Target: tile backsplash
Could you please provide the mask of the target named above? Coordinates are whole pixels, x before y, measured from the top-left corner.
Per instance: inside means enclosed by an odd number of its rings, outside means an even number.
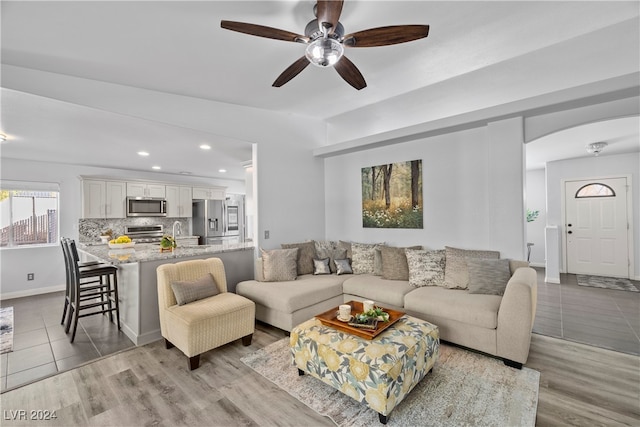
[[[79,219],[79,243],[90,243],[99,242],[101,233],[108,229],[112,229],[114,237],[125,234],[125,227],[135,225],[152,225],[163,224],[165,234],[171,234],[173,224],[176,220],[181,222],[182,235],[190,235],[191,231],[191,218],[143,217],[135,217],[130,218],[110,219]]]

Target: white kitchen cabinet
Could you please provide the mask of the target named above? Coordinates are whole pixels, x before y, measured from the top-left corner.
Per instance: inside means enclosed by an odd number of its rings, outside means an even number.
[[[192,187],[168,185],[166,187],[167,213],[167,217],[192,217]]]
[[[193,199],[199,199],[220,200],[224,200],[226,196],[226,187],[210,187],[206,188],[202,187],[193,187]]]
[[[126,187],[126,193],[128,197],[144,197],[165,198],[166,194],[165,185],[161,184],[143,183],[131,182],[127,182]]]
[[[86,179],[82,181],[82,218],[125,218],[126,183],[119,181],[110,181]]]

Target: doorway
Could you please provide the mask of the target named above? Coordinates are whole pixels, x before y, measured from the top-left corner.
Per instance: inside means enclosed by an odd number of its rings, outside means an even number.
[[[629,177],[602,178],[584,180],[566,180],[564,184],[565,225],[564,230],[567,273],[630,278],[630,257],[629,242],[631,238],[629,228],[628,193]]]

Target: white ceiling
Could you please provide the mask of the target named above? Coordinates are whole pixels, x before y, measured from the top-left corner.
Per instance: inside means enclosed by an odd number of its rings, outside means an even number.
[[[313,19],[312,0],[293,1],[139,1],[2,2],[2,64],[218,102],[326,119],[502,62],[639,16],[638,2],[468,1],[345,1],[341,20],[347,33],[380,26],[402,24],[430,24],[430,37],[402,45],[374,48],[348,49],[346,55],[359,67],[369,86],[357,92],[342,80],[334,70],[309,67],[282,88],[271,88],[272,81],[289,65],[303,55],[304,45],[260,38],[221,29],[219,23],[223,19],[254,23],[302,33],[307,22]],[[2,157],[54,161],[148,171],[156,163],[167,173],[190,172],[196,176],[244,179],[243,164],[251,159],[251,144],[228,137],[159,123],[10,90],[2,90],[2,130],[11,140],[2,146]],[[536,166],[545,161],[542,147],[552,147],[552,154],[576,157],[584,155],[584,142],[570,150],[569,145],[540,141],[530,144]],[[634,137],[628,127],[604,126],[601,132],[592,124],[588,131],[607,141],[638,140],[637,123]],[[204,142],[215,148],[205,153],[196,148]],[[153,154],[145,159],[134,155],[141,149]],[[225,175],[218,173],[220,168],[229,170]]]

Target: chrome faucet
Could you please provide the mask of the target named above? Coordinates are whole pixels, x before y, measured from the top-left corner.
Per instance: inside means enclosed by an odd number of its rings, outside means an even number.
[[[172,230],[172,237],[175,242],[176,232],[176,227],[177,225],[178,235],[182,234],[181,233],[181,223],[180,221],[176,221],[173,223]]]

